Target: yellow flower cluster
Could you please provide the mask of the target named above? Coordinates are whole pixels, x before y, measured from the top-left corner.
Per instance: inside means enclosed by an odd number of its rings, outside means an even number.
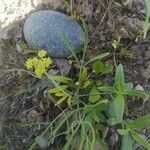
[[[45,74],[50,65],[52,65],[52,60],[48,57],[46,57],[46,53],[47,55],[46,51],[42,50],[38,52],[38,57],[30,58],[26,61],[26,65],[27,69],[32,70],[34,70],[37,77],[40,78],[41,78],[43,74]]]

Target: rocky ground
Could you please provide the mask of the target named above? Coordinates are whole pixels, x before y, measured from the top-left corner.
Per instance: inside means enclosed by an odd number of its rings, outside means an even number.
[[[39,122],[46,121],[51,121],[59,113],[57,109],[48,102],[46,98],[44,98],[43,93],[44,88],[39,86],[40,84],[38,81],[24,73],[14,70],[17,69],[23,69],[26,56],[20,53],[22,49],[20,45],[24,40],[22,32],[22,28],[26,17],[34,11],[44,9],[49,9],[56,10],[67,13],[63,0],[8,0],[0,0],[0,117],[0,137],[2,145],[6,144],[12,150],[28,149],[29,144],[32,143],[33,138],[42,130],[40,126],[33,129],[22,128],[21,125],[34,120]],[[90,41],[89,46],[89,50],[92,52],[103,51],[109,51],[113,53],[111,42],[119,36],[121,39],[121,47],[128,49],[125,51],[120,51],[116,53],[116,59],[117,63],[122,63],[124,67],[127,81],[133,82],[136,85],[140,85],[146,90],[150,90],[150,38],[149,34],[145,39],[138,39],[137,42],[135,40],[141,30],[143,21],[144,21],[146,9],[145,4],[143,0],[133,0],[132,5],[131,4],[121,7],[114,5],[113,0],[70,0],[71,6],[72,4],[75,9],[80,2],[81,8],[79,15],[84,18],[89,26]],[[140,103],[135,100],[130,106],[133,110],[134,113],[139,113],[141,114],[150,112],[150,102]],[[145,136],[149,135],[150,131],[148,129],[143,131]],[[57,145],[54,144],[55,150],[59,149],[59,139]],[[35,85],[33,89],[27,90],[33,85]],[[111,64],[113,61],[113,57],[110,61]],[[113,144],[111,149],[115,149]],[[136,150],[140,149],[137,145]]]

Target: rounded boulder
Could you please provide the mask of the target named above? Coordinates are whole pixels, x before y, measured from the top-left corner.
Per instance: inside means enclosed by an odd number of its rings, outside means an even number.
[[[34,13],[29,16],[25,22],[23,31],[26,42],[33,48],[39,50],[44,49],[42,50],[46,50],[49,53],[51,57],[61,58],[65,58],[71,55],[72,54],[70,49],[67,45],[64,39],[67,38],[67,40],[73,47],[76,54],[80,49],[82,47],[83,43],[84,32],[80,25],[74,20],[64,14],[60,13],[56,11],[47,10],[43,10]]]

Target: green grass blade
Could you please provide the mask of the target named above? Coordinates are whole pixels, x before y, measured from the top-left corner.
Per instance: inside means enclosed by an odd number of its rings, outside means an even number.
[[[150,0],[145,0],[147,12],[146,13],[146,17],[145,22],[143,26],[143,34],[144,32],[143,38],[146,38],[147,33],[150,27],[150,21],[149,23],[150,15]]]
[[[72,80],[70,78],[61,76],[53,76],[50,78],[56,81],[60,81],[62,83],[68,83]]]
[[[84,20],[85,19],[82,19],[82,23],[84,31],[84,38],[83,41],[84,39],[83,51],[82,62],[83,64],[85,60],[85,56],[87,51],[89,39],[88,31],[88,27]]]
[[[145,0],[146,4],[147,13],[146,14],[146,21],[144,22],[149,22],[150,14],[150,0]]]
[[[102,54],[96,55],[96,56],[92,58],[86,63],[83,65],[85,66],[97,60],[100,60],[108,56],[110,53],[104,53]]]
[[[69,49],[71,53],[74,57],[78,65],[80,66],[80,63],[75,52],[75,50],[72,44],[66,35],[62,32],[60,34],[60,38],[63,40],[67,47]]]
[[[63,85],[56,87],[49,90],[48,93],[50,94],[55,93],[62,92],[68,88],[70,86],[66,85]]]
[[[147,35],[147,31],[148,32],[150,27],[150,23],[145,23],[143,29],[143,35],[144,33],[143,38],[145,39]]]

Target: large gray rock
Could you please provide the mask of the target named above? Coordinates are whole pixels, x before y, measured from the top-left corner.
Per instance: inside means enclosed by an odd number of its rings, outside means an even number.
[[[26,21],[24,27],[24,35],[25,39],[30,46],[38,50],[42,49],[47,50],[51,57],[64,58],[69,57],[67,56],[71,55],[71,51],[69,50],[61,36],[61,33],[65,34],[65,35],[72,44],[76,53],[79,50],[82,45],[83,41],[83,34],[84,34],[83,30],[79,24],[76,21],[65,15],[56,11],[47,10],[43,10],[34,13],[31,15],[29,17]]]

